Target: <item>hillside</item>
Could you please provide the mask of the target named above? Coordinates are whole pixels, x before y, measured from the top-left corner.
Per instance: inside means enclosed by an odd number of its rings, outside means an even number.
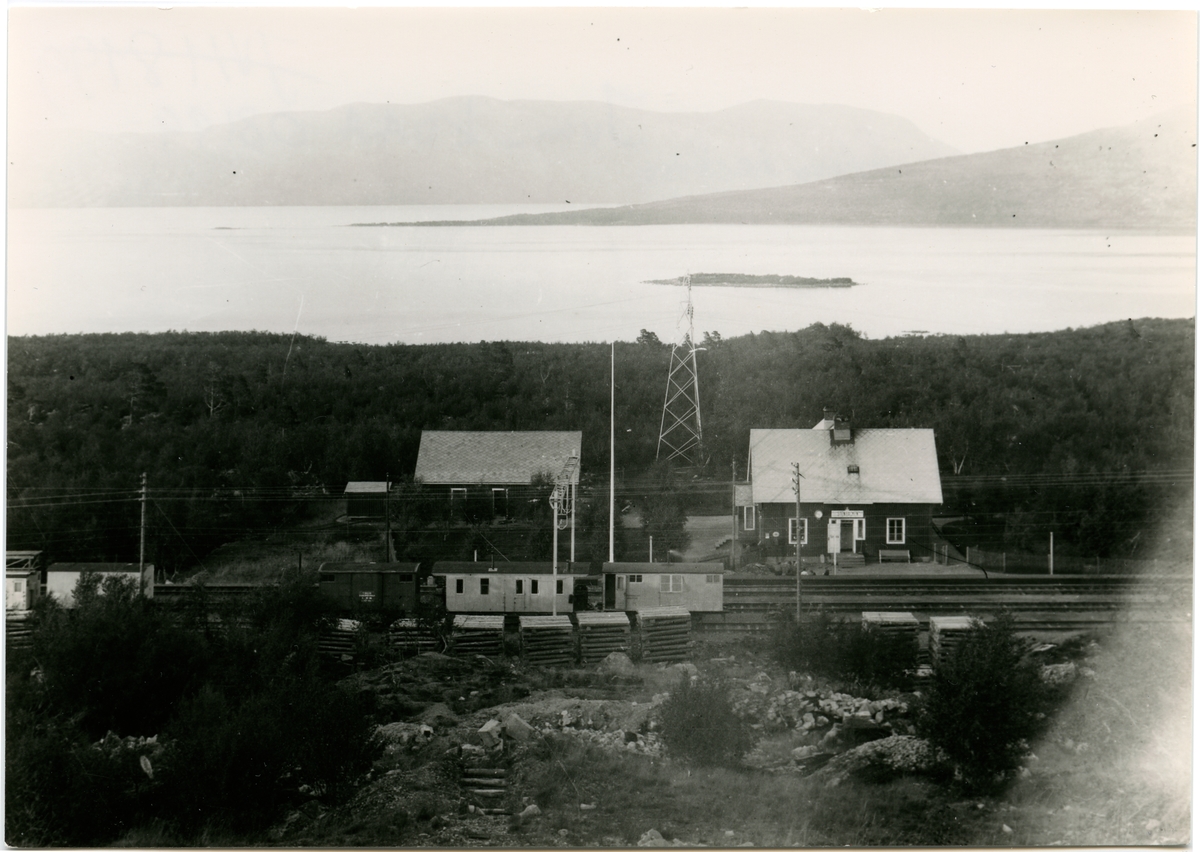
[[[603,486],[609,466],[609,345],[504,342],[415,346],[339,344],[289,335],[231,332],[13,337],[9,339],[7,529],[9,548],[46,550],[58,560],[137,559],[139,474],[167,501],[148,517],[147,558],[168,570],[187,565],[249,529],[276,529],[303,500],[341,494],[348,480],[399,480],[413,472],[422,430],[581,430],[583,487]],[[866,427],[935,429],[947,511],[1003,514],[1003,535],[1014,548],[1040,548],[1051,523],[1062,555],[1142,556],[1159,535],[1174,536],[1181,552],[1190,546],[1190,524],[1167,522],[1178,512],[1189,518],[1194,422],[1194,325],[1192,321],[1147,319],[1043,334],[908,337],[869,341],[840,325],[729,338],[706,335],[698,361],[708,473],[678,486],[689,505],[726,512],[732,464],[744,478],[750,428],[810,428],[828,406]],[[616,344],[616,455],[623,499],[640,501],[642,475],[653,467],[671,348],[648,340]],[[111,500],[78,498],[83,493],[114,495]]]
[[[1196,111],[1180,108],[1128,126],[1098,130],[1059,140],[976,154],[954,156],[865,171],[791,186],[710,194],[615,208],[505,217],[471,224],[506,225],[633,225],[713,223],[928,226],[1006,226],[1056,228],[1196,228]]]
[[[464,96],[417,105],[353,104],[326,111],[266,114],[196,132],[14,134],[10,140],[9,199],[14,206],[375,205],[517,203],[632,203],[686,195],[796,183],[955,153],[900,117],[851,107],[758,101],[710,113],[665,113],[631,109],[600,102],[507,101]]]

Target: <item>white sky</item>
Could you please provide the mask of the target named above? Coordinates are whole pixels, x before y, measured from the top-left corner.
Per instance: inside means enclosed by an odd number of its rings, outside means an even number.
[[[713,110],[756,99],[845,104],[890,112],[912,120],[925,132],[964,151],[989,150],[1127,123],[1182,103],[1196,103],[1196,13],[1189,11],[896,10],[665,8],[357,8],[183,8],[11,7],[8,20],[8,105],[11,134],[33,127],[110,130],[197,129],[263,112],[326,109],[352,102],[416,103],[469,93],[507,99],[600,100],[653,110]]]

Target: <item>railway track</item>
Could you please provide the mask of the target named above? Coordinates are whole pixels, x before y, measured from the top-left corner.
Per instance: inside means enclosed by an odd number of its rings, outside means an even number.
[[[825,612],[838,617],[855,618],[865,611],[912,612],[924,626],[931,615],[968,615],[985,617],[1008,611],[1020,631],[1047,634],[1096,630],[1127,621],[1162,622],[1191,620],[1192,577],[1172,575],[1138,577],[1094,575],[965,577],[961,576],[871,576],[820,576],[800,578],[800,602],[803,613]],[[700,632],[759,632],[768,630],[795,611],[796,578],[729,576],[724,579],[723,612],[693,614],[693,627]],[[261,586],[249,582],[207,585],[206,593],[213,600],[240,598],[255,593]],[[155,598],[166,603],[180,601],[192,586],[159,584],[155,588]]]
[[[924,624],[931,615],[971,615],[984,617],[1004,612],[1012,614],[1019,630],[1039,633],[1070,632],[1102,628],[1124,621],[1178,621],[1191,619],[1192,585],[1191,577],[1169,576],[1126,577],[1122,576],[1001,576],[990,577],[819,577],[800,578],[800,606],[803,613],[822,611],[835,616],[854,617],[865,611],[890,611],[911,612]],[[781,617],[793,614],[796,604],[795,578],[753,577],[726,577],[723,613],[697,614],[697,629],[716,632],[752,632],[770,629]]]

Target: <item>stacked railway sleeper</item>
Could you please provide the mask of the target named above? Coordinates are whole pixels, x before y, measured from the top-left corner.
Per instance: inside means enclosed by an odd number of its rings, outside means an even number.
[[[575,662],[577,651],[577,644],[574,626],[567,615],[553,616],[519,616],[520,653],[523,660],[533,665],[557,666],[568,665]]]
[[[456,657],[510,657],[531,665],[550,666],[592,665],[615,652],[626,653],[636,662],[668,662],[684,660],[690,655],[693,615],[681,607],[657,607],[634,613],[585,612],[554,616],[461,615],[453,617],[453,627],[444,641],[414,619],[401,619],[391,625],[383,641],[394,652],[405,656],[430,651],[442,651]],[[320,648],[328,657],[352,663],[360,650],[380,644],[380,638],[363,633],[360,621],[341,619],[321,635]]]
[[[691,612],[681,607],[661,607],[636,612],[636,619],[640,649],[638,656],[643,662],[669,662],[686,660],[689,655],[691,624]]]
[[[504,651],[505,617],[493,615],[460,615],[454,617],[450,640],[450,652],[455,655],[479,655],[487,657],[500,657]]]
[[[630,654],[632,650],[631,623],[624,612],[580,612],[575,615],[578,631],[578,649],[579,661],[585,665],[597,663],[613,652],[620,652]]]
[[[512,813],[508,803],[509,791],[508,772],[505,768],[474,765],[463,765],[460,781],[462,789],[476,812],[486,815],[502,815]]]

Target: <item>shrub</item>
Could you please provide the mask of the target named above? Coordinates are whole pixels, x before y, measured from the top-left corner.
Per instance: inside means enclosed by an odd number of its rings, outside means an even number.
[[[949,755],[955,763],[962,781],[972,790],[986,790],[996,786],[1019,765],[1028,741],[1043,725],[1053,695],[1039,678],[1038,667],[1025,657],[1030,642],[1016,635],[1011,616],[1003,615],[988,625],[977,621],[947,658],[939,662],[917,717],[918,732]]]
[[[911,673],[916,667],[918,647],[914,639],[900,634],[890,634],[861,625],[857,622],[834,618],[822,611],[814,616],[782,626],[782,635],[777,645],[780,661],[790,668],[865,685],[884,687],[906,687]]]
[[[670,752],[702,765],[734,765],[753,746],[752,738],[746,725],[734,712],[724,684],[717,680],[700,679],[695,682],[685,675],[663,704],[660,713],[660,729],[663,740]]]

